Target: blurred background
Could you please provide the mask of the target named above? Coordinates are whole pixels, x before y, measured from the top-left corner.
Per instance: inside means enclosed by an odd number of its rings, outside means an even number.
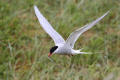
[[[55,80],[120,80],[120,0],[0,0],[0,80]],[[99,23],[89,30],[84,33],[77,41],[75,45],[75,49],[83,48],[83,51],[95,53],[91,55],[78,55],[71,57],[59,55],[53,55],[54,62],[51,62],[47,57],[51,46],[54,46],[54,42],[49,36],[41,27],[36,16],[35,15],[33,7],[36,4],[41,12],[51,24],[57,32],[59,32],[66,40],[70,33],[79,28],[103,15],[106,11],[110,10],[110,13],[102,19]]]

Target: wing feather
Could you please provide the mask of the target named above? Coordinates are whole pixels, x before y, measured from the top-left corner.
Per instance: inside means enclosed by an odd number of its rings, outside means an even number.
[[[40,12],[38,8],[36,7],[38,6],[34,6],[35,13],[40,23],[42,28],[48,33],[50,37],[54,40],[55,44],[56,45],[61,43],[65,43],[65,41],[60,34],[55,31],[51,25]]]
[[[94,26],[96,24],[102,19],[109,13],[109,11],[107,12],[102,16],[90,23],[82,27],[71,33],[67,40],[66,39],[66,44],[67,44],[73,48],[76,41],[82,33],[83,33]]]

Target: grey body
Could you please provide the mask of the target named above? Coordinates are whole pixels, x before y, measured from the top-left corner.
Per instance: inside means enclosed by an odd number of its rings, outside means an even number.
[[[60,46],[56,49],[54,53],[59,54],[66,55],[69,54],[67,55],[72,54],[74,53],[72,48],[69,46],[65,44],[60,44]]]

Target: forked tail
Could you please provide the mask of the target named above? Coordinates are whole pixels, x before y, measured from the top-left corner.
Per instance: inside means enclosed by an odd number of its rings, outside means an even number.
[[[81,49],[77,50],[74,50],[75,54],[93,54],[90,52],[81,52]]]

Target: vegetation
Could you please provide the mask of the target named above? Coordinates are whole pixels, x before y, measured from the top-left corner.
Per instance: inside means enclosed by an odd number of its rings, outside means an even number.
[[[0,80],[120,80],[120,0],[0,0]],[[75,45],[75,49],[83,48],[83,51],[95,53],[90,55],[78,55],[71,57],[60,55],[53,55],[54,62],[51,62],[48,58],[49,48],[55,45],[53,41],[45,31],[41,28],[37,18],[35,15],[33,7],[35,5],[37,5],[42,14],[45,16],[52,25],[56,31],[60,33],[66,40],[70,33],[79,28],[103,15],[106,12],[110,9],[110,13],[95,26],[91,29],[83,34],[77,41]]]

